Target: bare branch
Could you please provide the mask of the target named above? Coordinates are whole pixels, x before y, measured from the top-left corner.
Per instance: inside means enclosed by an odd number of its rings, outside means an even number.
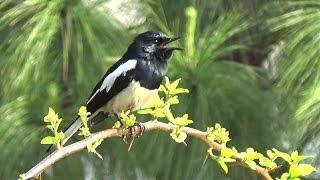
[[[100,138],[104,139],[126,135],[129,135],[129,130],[125,129],[106,129],[108,130],[101,131],[93,134],[87,138],[64,147],[58,149],[45,158],[27,172],[25,174],[26,179],[30,179],[36,176],[41,173],[46,169],[58,161],[74,153],[86,148],[86,145],[94,142]],[[211,141],[207,139],[207,133],[193,128],[185,127],[184,126],[183,130],[188,136],[192,136],[202,141],[209,147],[218,152],[219,152],[226,146]],[[145,131],[159,131],[170,132],[176,127],[173,125],[157,121],[149,121],[142,124],[145,126]],[[258,167],[254,170],[266,180],[272,180],[272,179],[267,169],[260,167]],[[250,168],[245,164],[243,163],[240,157],[234,157],[234,159],[239,163],[244,166]],[[138,127],[135,127],[136,132],[138,133],[142,130]]]

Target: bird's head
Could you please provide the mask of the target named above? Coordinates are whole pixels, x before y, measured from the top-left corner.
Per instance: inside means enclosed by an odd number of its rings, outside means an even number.
[[[172,37],[168,36],[163,33],[155,31],[148,31],[138,35],[134,40],[134,44],[142,48],[144,53],[148,53],[154,55],[161,60],[167,61],[171,57],[174,50],[182,50],[182,48],[174,47],[167,47],[168,44],[172,42],[182,38],[183,37]]]

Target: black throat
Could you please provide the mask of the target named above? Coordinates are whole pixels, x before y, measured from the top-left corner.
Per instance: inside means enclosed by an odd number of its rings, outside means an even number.
[[[132,44],[128,49],[127,53],[125,54],[127,55],[126,59],[137,59],[136,72],[135,80],[140,82],[140,85],[145,88],[150,89],[158,89],[163,79],[167,72],[168,68],[168,60],[171,56],[173,52],[162,52],[162,49],[159,49],[154,52],[149,52],[147,51],[149,50],[142,46],[140,46],[136,44]],[[166,54],[169,53],[171,54]]]

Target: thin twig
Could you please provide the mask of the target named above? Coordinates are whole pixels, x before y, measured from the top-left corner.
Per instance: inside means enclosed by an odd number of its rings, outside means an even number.
[[[27,172],[25,174],[26,179],[30,179],[36,176],[41,173],[55,163],[60,160],[74,153],[86,148],[86,144],[92,143],[100,138],[105,139],[109,138],[114,137],[129,135],[130,131],[127,129],[107,129],[93,134],[87,138],[64,147],[58,149],[45,158]],[[209,147],[218,152],[219,152],[226,146],[210,141],[207,137],[207,133],[193,128],[185,127],[184,126],[183,131],[189,136],[194,137],[202,141]],[[169,124],[161,122],[154,120],[156,121],[150,121],[142,123],[145,127],[145,131],[159,131],[170,132],[174,129],[174,125]],[[266,180],[272,180],[268,170],[262,167],[258,167],[254,170]],[[243,166],[249,167],[243,163],[240,157],[235,156],[231,158],[233,158]],[[136,133],[138,133],[142,130],[138,127],[133,127],[138,129],[135,130]]]

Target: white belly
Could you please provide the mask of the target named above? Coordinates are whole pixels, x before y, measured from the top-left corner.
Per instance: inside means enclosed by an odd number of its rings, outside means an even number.
[[[122,111],[128,111],[126,110],[134,111],[139,109],[148,107],[150,103],[150,102],[154,97],[158,95],[157,90],[158,89],[152,90],[150,90],[140,86],[140,83],[136,81],[133,81],[124,89],[109,101],[106,105],[101,108],[100,109],[105,112],[112,113],[118,113]]]

